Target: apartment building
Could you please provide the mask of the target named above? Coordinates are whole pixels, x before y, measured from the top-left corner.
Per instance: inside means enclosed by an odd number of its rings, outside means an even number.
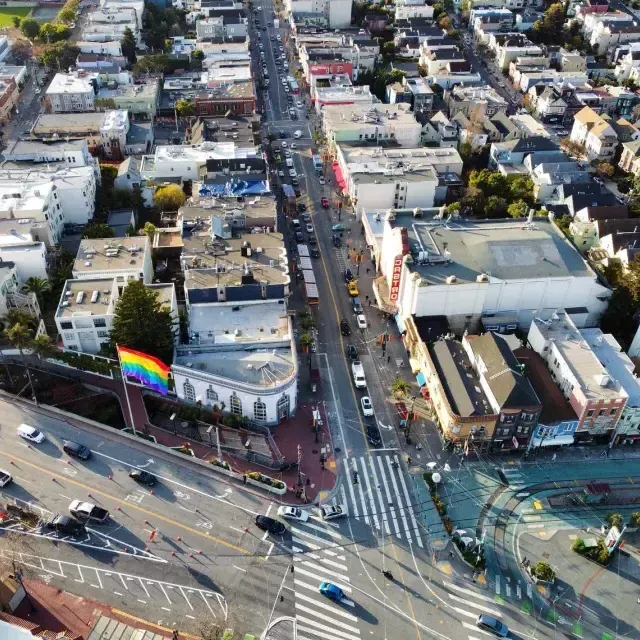
[[[46,91],[46,99],[53,113],[89,112],[95,110],[94,101],[97,90],[97,75],[88,73],[84,70],[69,74],[61,73],[56,74]]]
[[[609,159],[614,156],[616,147],[618,143],[618,138],[614,129],[606,118],[601,116],[596,113],[589,107],[585,107],[576,114],[571,132],[570,139],[574,142],[584,146],[589,160],[602,159]]]
[[[480,123],[492,117],[498,113],[507,113],[508,102],[494,89],[488,86],[483,88],[460,86],[455,86],[449,91],[445,92],[444,99],[449,109],[450,116],[453,117],[459,113],[464,114],[472,123]]]
[[[345,29],[349,27],[351,23],[352,5],[352,0],[285,0],[285,8],[288,14],[293,16],[294,20],[303,20],[309,24],[315,24],[319,26],[324,26],[330,29]]]
[[[425,0],[398,0],[395,4],[395,20],[404,20],[414,18],[433,19],[434,11],[432,4],[428,4]]]

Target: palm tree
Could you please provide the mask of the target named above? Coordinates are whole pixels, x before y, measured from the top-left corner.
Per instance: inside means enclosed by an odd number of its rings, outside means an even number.
[[[392,393],[397,396],[404,396],[409,392],[410,388],[410,384],[406,381],[400,377],[397,377],[393,382],[391,388]]]
[[[9,342],[18,349],[25,368],[36,406],[38,406],[35,390],[26,358],[24,353],[24,349],[29,348],[33,342],[34,336],[34,331],[27,326],[18,322],[4,331],[4,335]]]
[[[13,307],[15,308],[10,308],[2,319],[5,328],[10,328],[17,324],[21,324],[35,331],[37,324],[37,318],[27,311],[23,309]]]
[[[29,277],[26,281],[23,287],[25,291],[35,294],[37,300],[40,307],[43,308],[43,294],[51,290],[51,286],[49,280],[45,278],[35,277]]]
[[[33,353],[40,359],[51,357],[56,354],[57,350],[55,346],[48,335],[42,334],[31,341],[29,346]]]

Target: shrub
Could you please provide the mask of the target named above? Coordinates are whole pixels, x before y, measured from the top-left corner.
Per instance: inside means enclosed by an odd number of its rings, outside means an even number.
[[[437,496],[432,496],[433,501],[438,512],[438,513],[442,516],[446,515],[447,511],[446,506]]]
[[[622,529],[624,521],[622,515],[618,513],[607,513],[606,520],[610,527],[614,527],[614,526],[620,530]]]
[[[264,475],[258,472],[247,472],[247,477],[253,480],[278,489],[283,489],[286,485],[282,482]]]
[[[572,542],[572,550],[580,554],[584,554],[586,548],[585,545],[584,540],[580,538],[577,539]]]
[[[548,582],[552,582],[555,577],[555,573],[552,568],[547,562],[539,561],[533,566],[531,570],[531,574],[540,580]]]
[[[634,512],[630,515],[629,522],[630,526],[636,527],[640,526],[640,512]]]
[[[220,461],[217,459],[213,459],[209,461],[211,464],[225,469],[229,471],[231,471],[231,467],[229,463],[226,461]]]
[[[451,520],[448,516],[443,517],[443,522],[445,529],[449,535],[451,535],[453,531],[453,524]]]

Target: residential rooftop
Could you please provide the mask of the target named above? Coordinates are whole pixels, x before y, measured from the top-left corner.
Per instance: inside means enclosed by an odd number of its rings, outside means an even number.
[[[198,197],[200,183],[195,183],[193,191],[194,195],[190,198],[190,202],[179,209],[179,215],[186,224],[200,220],[208,220],[213,216],[217,217],[229,224],[231,228],[240,228],[253,226],[251,220],[272,220],[271,226],[275,228],[277,211],[275,198],[271,196],[265,196],[245,197],[244,202],[239,202],[236,197]]]
[[[78,251],[73,268],[74,275],[80,273],[84,274],[92,272],[111,272],[143,270],[143,258],[148,246],[148,238],[141,236],[132,237],[87,239],[82,239]]]
[[[57,134],[61,136],[77,134],[79,136],[84,136],[88,133],[99,133],[101,125],[106,114],[102,112],[91,112],[89,113],[57,114],[42,114],[38,115],[30,133],[35,136],[46,135],[53,135]]]
[[[84,280],[72,279],[66,281],[56,314],[56,318],[73,318],[87,316],[101,316],[113,314],[115,310],[115,302],[117,298],[117,287],[115,278],[98,278]]]
[[[83,93],[94,93],[94,88],[91,80],[97,76],[97,73],[78,72],[69,74],[61,73],[57,73],[54,77],[46,91],[47,94],[52,95],[64,93],[72,94]]]
[[[410,104],[399,103],[394,105],[386,105],[371,106],[354,104],[350,105],[328,105],[323,108],[323,116],[325,125],[332,129],[360,129],[364,123],[377,126],[396,125],[414,125],[419,126],[410,110]]]
[[[416,147],[418,148],[398,147],[370,146],[364,147],[360,145],[340,142],[339,148],[342,155],[351,172],[378,173],[393,169],[408,168],[419,169],[427,167],[446,165],[458,165],[463,163],[457,149],[448,147],[438,148]]]
[[[480,379],[475,372],[461,343],[456,340],[446,339],[441,339],[427,345],[429,353],[438,373],[439,380],[444,390],[452,410],[457,416],[466,417],[494,415],[486,394],[482,391]]]

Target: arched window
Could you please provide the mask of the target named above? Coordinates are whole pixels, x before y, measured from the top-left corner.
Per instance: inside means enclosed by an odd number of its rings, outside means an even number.
[[[218,401],[218,395],[215,391],[211,386],[209,386],[206,391],[206,396],[207,404],[212,404]]]
[[[237,415],[242,415],[242,402],[234,392],[230,398],[230,413]]]
[[[286,420],[289,416],[290,408],[290,399],[288,394],[283,394],[277,403],[277,409],[278,421]]]
[[[267,417],[267,408],[265,403],[258,399],[254,404],[254,421],[266,421]]]
[[[184,399],[195,402],[195,398],[196,399],[194,386],[190,383],[188,379],[183,383],[183,389]]]

